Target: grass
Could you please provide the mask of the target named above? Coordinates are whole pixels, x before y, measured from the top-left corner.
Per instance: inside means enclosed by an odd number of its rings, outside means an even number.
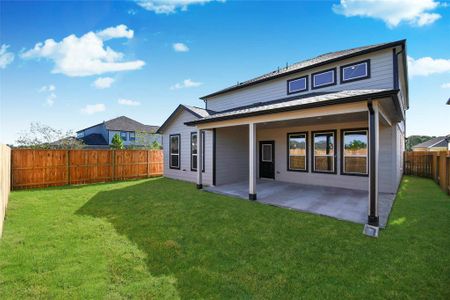
[[[387,227],[376,240],[362,235],[362,225],[297,212],[196,190],[192,184],[165,179],[155,179],[77,187],[53,188],[15,192],[11,194],[3,238],[0,242],[0,294],[2,299],[37,298],[285,298],[405,298],[450,299],[450,199],[430,180],[411,177],[404,177]]]

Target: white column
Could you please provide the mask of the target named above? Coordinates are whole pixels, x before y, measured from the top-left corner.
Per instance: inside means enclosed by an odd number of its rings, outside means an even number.
[[[369,109],[369,197],[368,222],[370,225],[379,226],[378,201],[378,191],[379,181],[378,175],[379,153],[379,110],[378,103],[374,102],[375,103],[369,103],[368,107]]]
[[[198,189],[202,189],[202,183],[203,155],[203,144],[202,131],[199,129],[197,129],[197,187]]]
[[[254,123],[250,123],[249,126],[249,199],[252,200],[257,200],[256,193],[256,153],[257,149],[256,144],[256,126]]]

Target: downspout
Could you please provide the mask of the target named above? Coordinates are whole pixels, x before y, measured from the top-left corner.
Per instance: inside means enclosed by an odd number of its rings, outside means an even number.
[[[369,120],[369,203],[368,220],[368,224],[374,226],[379,226],[379,219],[377,209],[377,191],[376,187],[378,179],[376,169],[377,164],[376,157],[376,128],[375,130],[376,123],[375,112],[373,108],[372,101],[370,98],[368,102]]]

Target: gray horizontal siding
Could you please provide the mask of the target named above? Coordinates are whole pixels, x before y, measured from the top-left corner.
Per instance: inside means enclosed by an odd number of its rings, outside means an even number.
[[[197,178],[197,172],[191,170],[190,152],[191,146],[190,138],[192,132],[196,131],[196,127],[191,127],[184,125],[184,123],[196,119],[190,112],[182,111],[171,123],[164,131],[163,137],[164,159],[164,176],[170,178],[193,182],[196,182]],[[212,131],[205,131],[205,171],[203,174],[203,183],[206,185],[212,185],[212,142],[213,136]],[[170,169],[169,165],[170,135],[173,134],[181,134],[181,153],[180,158],[181,160],[180,169]]]
[[[337,66],[337,85],[314,90],[313,91],[322,92],[342,90],[365,89],[389,89],[393,88],[393,74],[392,51],[388,49],[382,51],[360,56],[355,58],[344,60],[338,64],[335,63],[285,77],[273,80],[213,97],[208,98],[208,109],[215,111],[220,111],[261,102],[269,101],[287,97],[287,80],[325,70]],[[340,77],[339,66],[345,65],[354,62],[360,61],[366,59],[371,59],[371,77],[363,80],[340,84]],[[301,95],[307,93],[311,93],[311,90],[294,95]],[[311,75],[308,80],[311,87]]]

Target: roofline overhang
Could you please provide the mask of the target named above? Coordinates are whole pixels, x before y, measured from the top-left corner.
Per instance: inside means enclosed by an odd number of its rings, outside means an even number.
[[[158,129],[155,133],[158,134],[162,134],[164,130],[164,129],[170,122],[173,117],[181,110],[185,110],[189,112],[198,118],[202,118],[203,117],[190,109],[186,106],[182,104],[179,104],[177,107],[166,120]]]
[[[196,120],[183,123],[188,126],[194,126],[198,124],[212,123],[213,122],[243,118],[269,114],[283,112],[312,108],[326,106],[330,105],[350,103],[371,100],[369,99],[376,100],[373,98],[385,98],[390,97],[394,103],[397,112],[403,117],[400,106],[398,96],[399,89],[394,89],[396,90],[391,90],[367,94],[348,97],[313,103],[301,104],[289,107],[283,107],[259,111],[244,113],[236,115],[228,115],[220,117],[214,118],[215,117]]]
[[[314,68],[325,65],[335,62],[354,57],[394,47],[400,46],[404,49],[406,54],[406,43],[406,39],[400,40],[385,44],[372,48],[349,54],[336,58],[321,62],[302,68],[265,78],[260,79],[247,84],[238,85],[231,87],[200,97],[201,100],[206,100],[211,97],[223,94],[243,88],[258,84],[264,82],[283,77],[296,73]],[[405,68],[405,76],[407,76],[407,65]],[[406,64],[406,56],[404,54],[404,64]],[[406,89],[408,90],[408,86]]]

